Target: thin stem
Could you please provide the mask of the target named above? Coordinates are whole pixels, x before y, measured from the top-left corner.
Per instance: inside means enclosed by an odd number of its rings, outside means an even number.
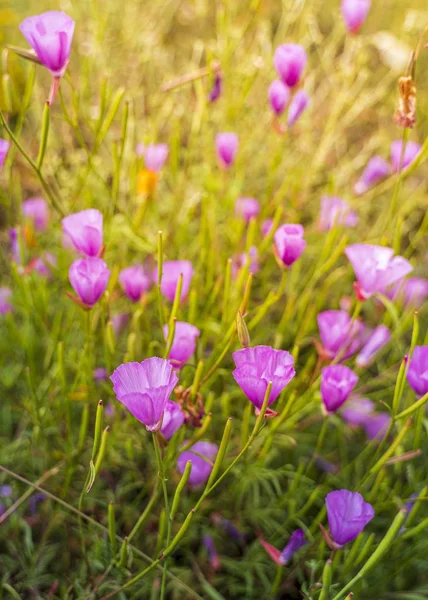
[[[159,475],[161,481],[164,498],[165,509],[167,524],[167,530],[166,547],[169,546],[171,538],[171,524],[169,504],[168,494],[165,475],[164,467],[161,455],[161,451],[158,437],[156,431],[153,434],[153,440]],[[166,557],[163,567],[163,571],[161,583],[160,600],[165,600],[166,583],[167,565],[168,557]]]

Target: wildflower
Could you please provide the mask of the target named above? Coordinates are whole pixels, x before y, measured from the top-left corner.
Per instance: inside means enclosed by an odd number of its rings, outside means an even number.
[[[45,494],[41,493],[36,493],[31,496],[29,502],[29,507],[31,515],[34,516],[36,515],[38,503],[39,504],[47,499],[46,498]]]
[[[353,396],[341,411],[341,415],[348,424],[352,426],[356,426],[363,425],[366,421],[368,416],[370,416],[374,411],[374,403],[369,399],[356,396]]]
[[[392,300],[399,300],[403,302],[405,307],[420,308],[428,297],[428,280],[423,278],[409,278],[398,283],[389,290],[388,297]]]
[[[383,346],[387,344],[391,336],[390,330],[385,325],[380,325],[374,329],[369,338],[359,353],[356,359],[356,365],[359,367],[366,367],[371,361],[375,355]]]
[[[74,261],[69,270],[69,279],[72,286],[82,302],[91,308],[98,300],[105,291],[110,276],[110,272],[106,264],[102,259],[96,258],[87,258]]]
[[[374,516],[374,512],[373,508],[370,504],[365,502],[363,497],[357,492],[353,492],[346,490],[339,490],[328,493],[325,499],[330,532],[334,545],[338,548],[355,539],[364,529],[368,522],[372,520]]]
[[[401,170],[403,170],[409,166],[414,160],[420,152],[421,148],[420,144],[412,141],[408,141],[405,146],[403,158],[402,156],[403,140],[397,140],[392,142],[390,148],[391,162],[394,172],[398,172],[400,169],[400,162],[401,164]]]
[[[361,335],[363,327],[359,320],[352,320],[347,312],[340,310],[332,310],[330,311],[324,311],[318,314],[317,320],[322,346],[322,354],[328,358],[332,359],[339,355],[342,359],[346,359],[357,351],[361,344]]]
[[[428,346],[415,346],[408,371],[407,372],[407,378],[408,382],[417,395],[421,397],[428,393]]]
[[[370,159],[365,168],[357,183],[355,184],[354,189],[355,194],[360,195],[366,192],[371,187],[377,184],[391,173],[391,168],[386,160],[379,156],[375,156]]]
[[[341,9],[343,18],[348,31],[355,34],[359,32],[367,17],[371,4],[371,0],[342,0]]]
[[[175,328],[173,342],[168,357],[173,367],[179,369],[189,360],[194,353],[196,348],[196,342],[200,334],[200,330],[196,327],[186,322],[177,321],[175,324]],[[169,328],[167,324],[163,328],[163,332],[165,340],[168,338],[168,334]]]
[[[223,85],[223,79],[221,71],[218,68],[214,74],[213,84],[208,96],[208,101],[212,103],[218,100],[222,93]]]
[[[10,143],[6,140],[0,138],[0,172],[2,168],[6,159],[7,154],[10,146]]]
[[[29,271],[35,271],[43,277],[50,278],[52,274],[51,267],[56,267],[57,262],[56,257],[52,253],[48,252],[44,252],[43,255],[32,260],[29,265]]]
[[[218,452],[218,446],[213,443],[205,441],[197,441],[190,449],[180,453],[177,460],[177,468],[180,473],[183,473],[187,462],[191,461],[192,465],[191,472],[188,481],[192,487],[196,487],[206,482],[210,476],[213,466],[213,462],[215,459]]]
[[[309,105],[310,101],[309,95],[303,90],[299,90],[293,97],[290,103],[288,110],[288,114],[287,121],[288,127],[292,127]]]
[[[236,214],[244,219],[248,223],[252,218],[256,218],[260,212],[260,205],[257,199],[250,197],[241,197],[236,200],[235,206],[235,210]]]
[[[115,336],[118,336],[120,333],[126,326],[129,320],[129,315],[125,313],[119,313],[112,316],[111,321],[113,328],[113,329]]]
[[[106,369],[102,367],[98,367],[93,370],[93,377],[96,382],[100,382],[107,381],[109,376],[108,373],[107,369]]]
[[[288,103],[290,96],[290,90],[283,82],[279,80],[274,80],[269,87],[268,92],[269,101],[272,109],[277,116],[281,115],[285,108]]]
[[[280,260],[287,266],[291,266],[302,254],[306,246],[306,242],[303,238],[304,230],[302,226],[298,224],[284,224],[275,232],[274,239],[276,252]]]
[[[47,228],[49,220],[49,209],[47,204],[44,198],[38,197],[34,197],[27,200],[23,202],[22,206],[22,210],[25,217],[33,222],[34,228],[38,231],[43,231]]]
[[[0,315],[5,315],[8,313],[13,311],[13,306],[9,301],[12,295],[12,290],[9,288],[4,286],[0,288]]]
[[[146,169],[153,172],[157,172],[161,170],[165,163],[169,153],[169,149],[167,144],[155,144],[151,145],[147,145],[143,150],[145,165]]]
[[[362,424],[365,430],[367,437],[371,440],[381,440],[385,435],[391,422],[391,417],[388,413],[384,412],[378,413],[374,412],[369,414]]]
[[[0,486],[0,496],[5,497],[11,497],[13,492],[12,487],[9,485],[5,484]]]
[[[140,265],[134,265],[121,270],[119,277],[120,284],[126,295],[131,301],[136,302],[140,299],[144,292],[148,291],[150,289],[152,282],[150,278],[146,275],[142,266]]]
[[[356,244],[346,247],[345,253],[354,269],[357,280],[357,292],[361,299],[366,299],[377,293],[384,294],[390,285],[400,280],[412,271],[412,267],[406,259],[400,256],[394,256],[393,249],[381,246],[365,244]]]
[[[71,240],[76,250],[89,257],[99,256],[103,247],[103,217],[100,211],[96,209],[89,209],[69,215],[62,220],[63,231]]]
[[[358,376],[348,367],[341,365],[331,365],[322,369],[321,380],[321,394],[322,400],[326,413],[329,414],[336,412],[348,398],[353,390],[358,380]]]
[[[159,429],[167,402],[178,381],[176,374],[167,360],[156,357],[146,359],[141,362],[132,362],[121,364],[110,377],[117,400],[125,406],[137,420],[143,423],[148,431],[155,431]]]
[[[319,226],[320,231],[327,231],[336,225],[351,227],[355,227],[358,222],[358,217],[356,213],[350,209],[349,204],[340,198],[335,196],[330,196],[324,195],[321,200],[321,206]]]
[[[208,556],[211,567],[215,570],[218,570],[220,567],[220,559],[216,550],[213,538],[209,535],[203,535],[203,543],[207,551]]]
[[[302,547],[307,543],[305,539],[304,531],[300,529],[296,529],[292,534],[287,544],[284,548],[280,555],[279,559],[280,565],[286,565],[291,559],[294,554]]]
[[[238,136],[234,133],[219,133],[216,137],[216,149],[217,157],[221,165],[225,168],[229,168],[233,163],[235,159],[236,154],[238,150],[239,141]]]
[[[161,428],[161,432],[168,441],[183,424],[185,419],[184,413],[179,404],[175,402],[168,400],[165,406]]]
[[[183,275],[181,295],[180,299],[183,303],[188,294],[193,274],[193,268],[191,262],[184,260],[175,261],[165,261],[163,264],[162,278],[160,287],[162,293],[168,300],[173,301],[174,299],[180,275]],[[156,283],[158,283],[158,274],[156,269],[154,275]]]
[[[276,70],[284,83],[291,88],[296,86],[300,80],[307,61],[307,56],[305,50],[301,45],[291,43],[278,46],[274,54],[273,62]]]
[[[273,226],[273,219],[269,219],[271,218],[264,220],[263,223],[261,225],[261,230],[263,237],[266,237],[270,232]]]
[[[238,271],[246,265],[249,260],[249,272],[253,274],[257,273],[259,270],[258,251],[255,246],[251,246],[248,253],[244,252],[237,257],[232,264],[232,277],[236,278]]]
[[[241,349],[233,353],[233,357],[236,367],[233,373],[233,377],[249,400],[255,405],[256,409],[261,410],[268,384],[272,381],[272,387],[269,399],[269,405],[271,405],[295,375],[294,364],[294,359],[288,351],[274,349],[269,346],[258,346]]]
[[[233,539],[238,542],[244,542],[246,535],[240,531],[234,524],[231,520],[221,516],[219,513],[214,513],[212,517],[213,522],[218,526],[222,527],[223,530]]]

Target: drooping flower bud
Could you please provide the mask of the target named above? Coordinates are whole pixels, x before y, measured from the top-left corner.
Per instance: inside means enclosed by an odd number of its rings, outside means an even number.
[[[270,84],[268,91],[268,95],[271,107],[274,112],[278,116],[282,114],[285,108],[288,103],[290,96],[290,90],[283,82],[279,80],[275,80]]]

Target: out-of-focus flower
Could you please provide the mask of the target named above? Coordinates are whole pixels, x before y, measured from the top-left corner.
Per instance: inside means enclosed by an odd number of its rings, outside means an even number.
[[[391,422],[391,417],[388,413],[384,412],[378,413],[374,412],[369,414],[365,420],[362,424],[365,430],[367,437],[371,440],[378,439],[376,440],[381,440],[385,435]]]
[[[352,211],[348,203],[338,197],[324,195],[321,200],[321,207],[319,223],[319,229],[322,231],[328,231],[334,226],[338,226],[355,227],[358,222],[358,217],[356,213]]]
[[[6,287],[0,287],[0,315],[4,315],[8,313],[13,311],[13,307],[10,301],[12,295],[12,291],[10,288]]]
[[[401,170],[403,170],[409,166],[417,156],[420,152],[421,148],[420,144],[412,141],[408,141],[405,146],[404,154],[401,165]],[[400,168],[401,157],[403,144],[403,140],[397,140],[391,143],[390,151],[391,155],[391,163],[394,171],[398,172]]]
[[[152,282],[151,278],[145,273],[143,267],[140,265],[135,265],[126,268],[121,271],[119,275],[119,282],[126,295],[131,301],[136,302],[140,299],[143,294],[150,289]]]
[[[188,482],[192,487],[196,487],[205,483],[208,479],[212,470],[214,461],[218,452],[218,447],[216,444],[206,441],[197,441],[190,449],[180,453],[177,460],[177,468],[180,473],[184,472],[187,462],[192,461],[192,467]]]
[[[269,382],[273,382],[269,400],[269,406],[276,400],[281,392],[293,378],[295,374],[293,356],[287,351],[274,349],[269,346],[256,346],[254,347],[244,348],[233,353],[233,357],[236,367],[232,374],[235,380],[250,401],[255,405],[256,409],[261,409],[265,395]]]
[[[392,286],[388,293],[388,297],[392,300],[399,300],[404,302],[405,307],[420,308],[424,303],[428,297],[428,281],[427,279],[415,277],[406,279]]]
[[[217,525],[221,527],[231,538],[238,542],[244,542],[246,535],[240,531],[234,524],[231,520],[221,516],[222,515],[218,513],[214,513],[212,517],[213,522]]]
[[[257,273],[259,270],[258,252],[257,247],[253,246],[249,249],[249,252],[240,254],[234,261],[232,265],[232,277],[235,279],[239,271],[239,270],[245,266],[249,259],[249,272],[253,274]]]
[[[331,537],[336,546],[340,547],[356,538],[364,529],[368,523],[374,516],[374,511],[372,505],[365,502],[363,497],[357,492],[353,492],[346,490],[339,490],[328,493],[325,500],[326,504],[327,514]]]
[[[68,64],[74,31],[75,23],[69,16],[62,12],[54,11],[48,11],[38,15],[26,18],[19,27],[24,36],[35,52],[41,63],[51,72],[54,77],[62,77]]]
[[[5,497],[11,497],[13,492],[12,487],[9,485],[5,484],[0,486],[0,496]]]
[[[129,320],[129,315],[126,313],[119,313],[112,316],[111,320],[115,336],[118,336],[120,333],[126,326]]]
[[[194,353],[196,348],[196,342],[200,334],[200,330],[196,327],[186,322],[177,321],[175,327],[174,338],[168,357],[173,367],[179,369],[189,360]],[[165,340],[168,338],[168,334],[169,328],[167,323],[163,328],[163,332]]]
[[[358,380],[358,376],[348,367],[341,365],[331,365],[322,369],[321,380],[321,395],[324,407],[327,414],[336,412],[348,398],[353,390]]]
[[[10,146],[10,143],[6,140],[0,138],[0,172],[6,159],[7,154]]]
[[[132,362],[121,364],[110,377],[117,400],[125,406],[137,420],[143,423],[148,431],[155,431],[159,429],[167,402],[178,381],[178,379],[168,360],[156,357],[152,357],[140,362]]]
[[[203,538],[203,543],[207,551],[208,556],[211,567],[215,570],[219,569],[221,565],[220,563],[220,559],[216,550],[213,538],[209,535],[205,535]]]
[[[306,247],[306,242],[303,237],[304,233],[304,229],[302,225],[296,224],[284,224],[275,233],[274,240],[276,251],[279,258],[286,266],[291,266],[301,255]]]
[[[43,277],[50,278],[52,274],[51,267],[56,267],[57,263],[56,257],[52,253],[48,252],[44,252],[43,255],[32,260],[28,266],[30,271],[35,271]]]
[[[307,61],[307,56],[305,50],[302,45],[290,43],[278,46],[275,51],[273,60],[275,69],[285,84],[291,88],[296,86],[300,80]]]
[[[264,220],[262,224],[261,225],[261,230],[263,237],[266,237],[270,232],[273,226],[273,219],[269,219],[271,218]]]
[[[37,505],[46,500],[46,498],[45,494],[41,493],[36,493],[31,496],[29,502],[30,515],[35,516],[37,511]]]
[[[227,132],[217,134],[215,142],[216,144],[216,149],[217,157],[220,163],[223,167],[228,168],[232,165],[235,159],[238,150],[239,140],[238,136],[234,133]]]
[[[34,197],[27,200],[23,202],[22,206],[22,210],[25,217],[30,220],[34,223],[34,228],[39,231],[43,231],[47,228],[49,220],[49,209],[47,204],[44,198],[38,197]]]
[[[100,211],[96,209],[88,209],[80,212],[69,215],[62,220],[63,231],[71,240],[75,248],[81,253],[89,257],[99,256],[103,246],[103,217]]]
[[[300,90],[295,93],[292,99],[289,106],[288,111],[287,121],[288,127],[292,127],[309,105],[310,103],[310,98],[305,90]]]
[[[74,261],[69,270],[69,279],[72,286],[82,302],[88,306],[93,306],[99,299],[105,290],[110,276],[110,272],[106,264],[102,259],[96,258],[87,258]]]
[[[408,371],[407,372],[407,378],[408,382],[417,395],[421,397],[428,393],[428,346],[415,346]]]
[[[180,260],[176,261],[172,260],[163,262],[162,278],[160,288],[161,288],[161,292],[168,300],[173,301],[174,299],[180,275],[183,274],[182,287],[180,301],[183,302],[187,296],[189,291],[191,282],[193,275],[193,267],[190,261],[184,260]],[[155,282],[158,283],[158,274],[156,269],[154,273]]]
[[[145,146],[143,151],[145,166],[149,171],[156,172],[160,171],[164,165],[168,157],[169,149],[167,144],[154,144]]]
[[[290,90],[283,82],[279,80],[274,80],[270,85],[268,91],[268,95],[270,104],[272,109],[278,116],[282,114],[285,108],[288,103],[290,96]]]
[[[373,402],[369,399],[356,396],[357,397],[352,396],[349,400],[346,405],[341,411],[341,415],[348,424],[352,426],[359,426],[364,424],[367,419],[367,417],[373,413],[375,407]]]
[[[102,367],[99,367],[94,369],[93,373],[93,377],[96,382],[100,382],[107,381],[109,376],[108,373],[107,369],[106,369]]]
[[[292,534],[287,544],[284,548],[280,555],[279,559],[280,565],[286,565],[291,559],[296,552],[307,543],[305,539],[304,531],[300,529],[296,529]]]
[[[209,93],[208,97],[208,101],[212,103],[218,100],[222,93],[223,85],[223,79],[222,74],[220,70],[216,70],[214,74],[213,82],[212,87]]]
[[[318,314],[317,320],[322,347],[322,351],[328,358],[333,359],[340,353],[342,361],[355,353],[361,345],[362,323],[358,320],[352,320],[347,312],[340,310],[331,310],[329,311],[324,311]]]
[[[361,299],[367,299],[375,293],[385,294],[388,287],[394,283],[400,280],[413,270],[409,262],[404,258],[400,256],[394,256],[393,249],[381,246],[366,244],[355,244],[345,248],[345,253],[353,268],[357,279],[358,293]]]
[[[19,240],[19,233],[18,228],[14,227],[9,229],[9,236],[11,247],[12,257],[15,262],[19,265],[23,263],[23,257],[21,257],[21,250]]]
[[[256,218],[260,212],[260,204],[256,198],[250,197],[241,197],[236,200],[235,205],[235,210],[236,214],[244,219],[248,223],[252,218]]]
[[[391,173],[391,168],[387,161],[380,156],[374,156],[369,161],[366,166],[357,183],[355,184],[354,189],[355,194],[359,195],[365,193],[370,188],[375,185]]]
[[[359,32],[367,17],[371,4],[371,0],[342,0],[341,6],[341,10],[344,21],[348,31],[355,34]]]
[[[185,419],[184,413],[179,404],[175,402],[168,400],[165,406],[162,423],[161,432],[168,441],[183,424]]]
[[[369,338],[361,350],[356,358],[356,365],[359,367],[366,367],[372,360],[376,354],[383,346],[387,344],[391,336],[390,330],[385,325],[380,325],[374,329]]]

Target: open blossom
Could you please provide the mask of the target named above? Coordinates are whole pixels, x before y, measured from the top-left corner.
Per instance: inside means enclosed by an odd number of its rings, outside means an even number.
[[[304,233],[303,226],[298,224],[284,224],[274,233],[274,241],[277,254],[280,260],[287,266],[291,266],[301,255],[306,247],[306,242],[303,237]]]
[[[168,360],[156,357],[152,357],[141,362],[132,362],[121,364],[110,377],[117,400],[123,404],[133,415],[136,419],[143,423],[148,431],[155,431],[160,427],[166,404],[174,388],[179,381]]]
[[[169,149],[167,144],[154,144],[145,146],[143,151],[145,166],[149,171],[157,172],[161,170],[165,163],[168,157]]]
[[[289,128],[290,127],[295,124],[295,123],[310,104],[310,98],[305,90],[298,90],[291,100],[288,110],[287,123]]]
[[[329,358],[334,359],[339,353],[343,360],[355,353],[361,345],[362,323],[358,320],[352,320],[347,312],[340,310],[331,310],[318,313],[317,320],[320,335],[323,353]]]
[[[161,285],[161,292],[168,300],[173,301],[175,297],[176,290],[180,275],[183,275],[181,294],[180,301],[183,302],[187,296],[189,291],[191,282],[193,275],[193,267],[190,261],[183,260],[179,261],[165,261],[163,265]],[[158,275],[157,268],[154,273],[155,282],[158,283],[157,279]]]
[[[99,256],[103,246],[103,217],[101,212],[96,209],[88,209],[69,215],[62,220],[63,233],[71,240],[76,250],[85,255],[91,257]]]
[[[110,276],[110,272],[106,264],[102,259],[96,258],[87,258],[74,261],[69,270],[69,279],[72,286],[82,302],[88,306],[93,306],[99,299],[105,290]]]
[[[270,85],[268,91],[268,95],[270,104],[272,109],[278,116],[283,113],[285,108],[288,103],[290,96],[290,90],[283,82],[279,80],[274,80]]]
[[[340,547],[356,538],[364,529],[368,523],[374,516],[374,511],[372,505],[365,502],[361,494],[345,490],[339,490],[328,493],[325,500],[326,504],[327,514],[331,537],[336,546]]]
[[[415,346],[408,371],[407,372],[407,379],[410,385],[417,395],[421,397],[428,393],[428,346]]]
[[[179,428],[183,425],[185,418],[184,412],[178,403],[168,400],[165,406],[163,417],[162,421],[161,432],[166,439],[169,440]]]
[[[206,441],[197,441],[190,449],[180,453],[177,460],[177,468],[180,473],[184,472],[187,462],[191,460],[192,466],[188,482],[192,487],[196,487],[206,482],[210,475],[213,467],[213,463],[218,453],[218,447],[216,444]]]
[[[358,33],[366,19],[371,5],[371,0],[342,0],[341,7],[342,15],[347,29],[352,33]]]
[[[248,223],[252,218],[256,218],[260,212],[260,204],[256,198],[250,197],[241,197],[236,200],[235,206],[235,210],[236,214],[244,219]]]
[[[35,229],[39,231],[43,231],[47,228],[49,220],[49,209],[47,204],[44,198],[38,197],[34,197],[27,200],[23,202],[22,207],[22,211],[25,217],[33,222]]]
[[[380,156],[374,156],[369,161],[366,166],[357,183],[355,184],[354,189],[355,194],[359,195],[365,193],[370,188],[378,183],[391,173],[391,168],[387,161]]]
[[[404,258],[400,256],[394,256],[393,249],[381,246],[366,244],[355,244],[345,248],[345,253],[353,268],[358,282],[358,293],[364,300],[376,293],[384,294],[389,286],[405,277],[413,269],[409,262]]]
[[[324,407],[327,414],[334,413],[340,408],[350,395],[358,381],[358,376],[349,368],[344,365],[331,365],[322,369],[321,380],[321,396]]]
[[[216,149],[217,157],[220,163],[223,167],[228,168],[232,165],[235,159],[238,150],[239,140],[238,136],[234,133],[227,132],[217,134],[215,142],[216,144]]]
[[[380,349],[389,342],[391,335],[389,328],[383,325],[380,325],[374,329],[370,336],[360,351],[356,359],[356,363],[358,367],[364,367],[369,364]]]
[[[5,287],[0,287],[0,315],[4,315],[10,312],[12,312],[13,308],[11,302],[10,304],[10,300],[12,295],[12,291],[10,288],[3,286]]]
[[[48,11],[38,15],[26,18],[19,26],[21,31],[43,65],[56,77],[62,77],[68,64],[74,31],[75,23],[69,16],[62,12],[54,11]]]
[[[10,146],[10,143],[6,140],[0,138],[0,172],[6,159],[7,154]]]
[[[403,144],[403,140],[397,140],[391,143],[390,151],[391,157],[391,163],[394,171],[398,172],[400,168],[400,161],[402,170],[408,167],[413,161],[417,156],[421,150],[421,146],[417,143],[412,141],[408,141],[405,146],[404,155],[401,163],[401,157]]]
[[[269,401],[269,405],[274,402],[282,391],[294,377],[295,373],[293,356],[287,351],[274,349],[269,346],[264,346],[259,346],[244,348],[233,353],[233,357],[236,367],[232,374],[235,380],[250,401],[255,405],[256,409],[261,409],[269,381],[272,385]]]
[[[186,322],[177,321],[175,327],[174,338],[168,357],[173,367],[177,369],[181,368],[191,357],[194,353],[196,348],[196,342],[200,334],[200,330],[196,327]],[[164,339],[168,339],[168,332],[169,328],[166,323],[163,328]]]
[[[278,46],[275,51],[273,60],[275,68],[284,83],[291,88],[296,86],[300,80],[307,61],[307,56],[305,50],[302,45],[290,43]]]
[[[352,211],[348,203],[338,197],[324,195],[321,200],[321,207],[319,225],[319,229],[322,231],[329,231],[333,226],[337,225],[349,227],[355,227],[358,222],[358,217],[356,213]]]
[[[151,278],[145,274],[143,267],[140,265],[136,265],[125,268],[119,273],[119,281],[122,288],[127,296],[131,301],[136,302],[140,299],[143,293],[149,290],[152,284]]]

